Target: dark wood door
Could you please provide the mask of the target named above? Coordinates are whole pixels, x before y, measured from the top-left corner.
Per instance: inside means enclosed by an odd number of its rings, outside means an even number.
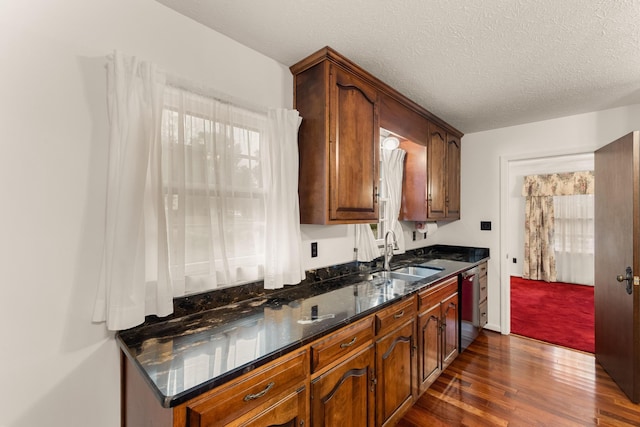
[[[443,350],[442,359],[443,369],[457,357],[458,351],[458,326],[459,312],[458,295],[457,293],[450,296],[442,302],[443,335]]]
[[[427,160],[428,162],[428,219],[444,219],[446,216],[446,181],[447,159],[447,149],[446,132],[441,128],[433,124],[429,124],[429,135]]]
[[[406,140],[401,142],[400,147],[406,152],[402,186],[401,205],[399,215],[399,220],[406,221],[424,221],[427,217],[427,146]]]
[[[414,342],[415,318],[380,339],[376,343],[377,400],[376,405],[377,413],[376,426],[395,425],[400,418],[413,404],[414,381],[415,377],[414,371],[415,367],[414,358]]]
[[[375,413],[374,346],[369,346],[312,381],[311,386],[311,425],[315,427],[326,426],[337,426],[344,427],[359,426],[366,427],[374,425]]]
[[[640,300],[640,288],[638,284],[638,262],[640,254],[639,226],[640,180],[639,167],[638,132],[633,132],[611,143],[595,152],[595,341],[596,359],[634,403],[640,401],[639,354],[640,328],[639,304]],[[627,267],[633,268],[632,294],[627,293],[625,276]]]
[[[330,220],[343,221],[350,220],[355,221],[360,220],[374,222],[378,220],[378,205],[377,201],[378,185],[378,167],[380,146],[379,135],[379,121],[377,91],[353,75],[335,66],[331,66],[331,82],[330,89],[331,105],[329,117],[330,123],[330,145],[329,149],[330,161]]]
[[[436,304],[419,315],[418,322],[419,355],[418,360],[419,365],[418,370],[418,394],[422,394],[432,384],[442,371],[441,356],[442,350],[441,327],[441,311],[440,304]]]

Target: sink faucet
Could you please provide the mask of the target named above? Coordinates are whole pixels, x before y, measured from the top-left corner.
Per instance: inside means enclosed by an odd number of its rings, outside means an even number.
[[[386,232],[384,239],[384,271],[390,271],[390,262],[393,256],[393,251],[397,244],[397,239],[395,234],[393,230],[390,230]],[[392,235],[394,241],[391,243],[388,242],[389,235]]]

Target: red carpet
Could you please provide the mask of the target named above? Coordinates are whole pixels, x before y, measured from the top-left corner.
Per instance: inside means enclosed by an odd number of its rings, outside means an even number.
[[[575,349],[593,353],[595,349],[594,322],[594,287],[580,285],[560,283],[550,283],[528,280],[511,276],[511,333]]]

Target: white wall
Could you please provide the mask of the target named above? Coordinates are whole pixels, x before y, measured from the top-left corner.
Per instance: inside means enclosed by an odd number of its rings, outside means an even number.
[[[101,258],[107,150],[106,76],[104,56],[116,49],[154,62],[167,71],[261,106],[284,107],[292,106],[292,78],[288,68],[169,10],[153,0],[4,0],[0,4],[0,181],[3,187],[0,214],[0,322],[3,331],[0,340],[0,415],[0,426],[118,426],[120,422],[119,355],[115,341],[102,324],[90,323]]]
[[[502,295],[501,280],[510,273],[507,263],[511,262],[507,248],[501,250],[501,233],[507,237],[507,227],[501,228],[501,192],[503,187],[508,197],[508,181],[501,181],[501,165],[509,160],[530,158],[592,151],[631,131],[640,129],[640,105],[625,107],[549,120],[465,135],[462,140],[461,161],[461,220],[439,228],[438,232],[432,237],[431,244],[440,243],[487,247],[491,250],[491,259],[489,263],[489,305],[488,328],[501,331],[502,320],[508,322],[508,315],[501,319],[501,302],[508,303],[508,294]],[[484,219],[492,222],[492,231],[480,231],[480,223]]]

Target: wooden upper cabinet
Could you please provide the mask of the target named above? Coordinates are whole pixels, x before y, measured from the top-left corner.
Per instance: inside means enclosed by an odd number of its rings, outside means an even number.
[[[428,190],[427,192],[428,212],[427,218],[437,220],[446,218],[446,193],[447,161],[447,136],[445,130],[431,123],[429,130],[429,137],[427,149],[427,153],[428,163],[427,167],[428,179]]]
[[[460,215],[460,179],[459,175],[460,141],[462,133],[330,48],[326,47],[290,67],[294,80],[294,106],[300,113],[302,120],[298,135],[299,159],[299,195],[301,224],[373,223],[378,221],[380,134],[381,127],[403,138],[401,148],[406,150],[402,203],[399,219],[413,221],[458,219]]]
[[[294,76],[294,103],[303,120],[299,132],[299,192],[301,223],[312,224],[370,223],[378,221],[379,149],[379,116],[378,91],[361,76],[366,73],[331,49],[326,48],[292,66],[291,70]]]
[[[380,146],[377,98],[377,92],[367,84],[340,68],[332,64],[330,70],[331,93],[329,148],[330,169],[330,190],[329,221],[374,222],[378,219],[378,170]]]
[[[428,203],[429,207],[427,218],[435,220],[456,220],[460,218],[460,146],[461,142],[459,137],[452,135],[435,125],[431,125],[428,149],[429,165],[428,163],[429,179]]]
[[[442,221],[460,219],[460,137],[452,134],[436,124],[429,123],[428,134],[425,145],[411,141],[403,141],[399,147],[406,151],[402,198],[399,219],[407,221],[423,221],[427,220]]]
[[[406,152],[405,159],[405,167],[403,175],[403,183],[399,219],[403,221],[423,221],[428,217],[427,206],[427,146],[409,141],[402,141],[399,147]]]

